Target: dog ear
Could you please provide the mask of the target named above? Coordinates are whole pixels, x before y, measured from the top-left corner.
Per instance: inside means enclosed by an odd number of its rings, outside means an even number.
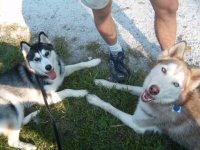
[[[192,90],[198,87],[200,83],[200,69],[194,68],[196,69],[191,69],[191,75],[190,86],[189,84],[190,88],[191,90],[192,88]]]
[[[23,41],[20,43],[20,45],[22,52],[23,55],[26,60],[27,55],[30,50],[30,46],[27,42]]]
[[[183,59],[184,54],[186,46],[187,45],[185,41],[182,41],[174,45],[170,48],[163,51],[161,55],[160,54],[159,59],[163,59],[167,57],[174,57],[179,59]]]
[[[39,43],[46,43],[50,44],[51,43],[49,39],[48,40],[48,36],[43,32],[40,32],[39,35],[39,40],[38,38]]]

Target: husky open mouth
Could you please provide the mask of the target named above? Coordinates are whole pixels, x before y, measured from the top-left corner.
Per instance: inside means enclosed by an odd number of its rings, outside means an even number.
[[[56,74],[53,68],[52,70],[51,70],[48,72],[47,73],[48,77],[52,80],[54,80],[56,78]]]
[[[154,99],[151,94],[150,94],[148,90],[145,90],[141,96],[141,99],[145,102],[151,102],[153,99],[154,101]]]

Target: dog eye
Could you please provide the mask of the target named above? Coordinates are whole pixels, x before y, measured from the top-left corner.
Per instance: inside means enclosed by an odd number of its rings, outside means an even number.
[[[180,86],[178,82],[173,82],[173,84],[175,87],[179,87]]]
[[[165,75],[167,71],[166,68],[162,67],[161,70]]]
[[[45,53],[45,57],[49,56],[49,54],[51,53],[47,52]]]
[[[36,57],[35,59],[34,57],[34,61],[40,61],[40,58]]]

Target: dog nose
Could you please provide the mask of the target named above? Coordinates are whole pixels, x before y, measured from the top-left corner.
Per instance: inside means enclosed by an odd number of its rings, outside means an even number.
[[[150,94],[155,95],[157,95],[159,92],[160,91],[158,86],[156,85],[151,85],[149,89]]]
[[[45,68],[48,72],[49,71],[52,69],[52,66],[50,65],[46,65]]]

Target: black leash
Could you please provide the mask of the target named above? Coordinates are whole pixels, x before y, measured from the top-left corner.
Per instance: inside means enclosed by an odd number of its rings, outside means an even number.
[[[56,125],[54,118],[52,114],[49,106],[47,100],[47,95],[45,89],[44,91],[44,86],[43,86],[44,84],[43,83],[39,81],[38,77],[36,75],[36,78],[41,90],[45,104],[47,108],[51,121],[52,127],[53,125],[54,134],[56,138],[58,149],[58,150],[62,150],[62,148],[60,134]]]

